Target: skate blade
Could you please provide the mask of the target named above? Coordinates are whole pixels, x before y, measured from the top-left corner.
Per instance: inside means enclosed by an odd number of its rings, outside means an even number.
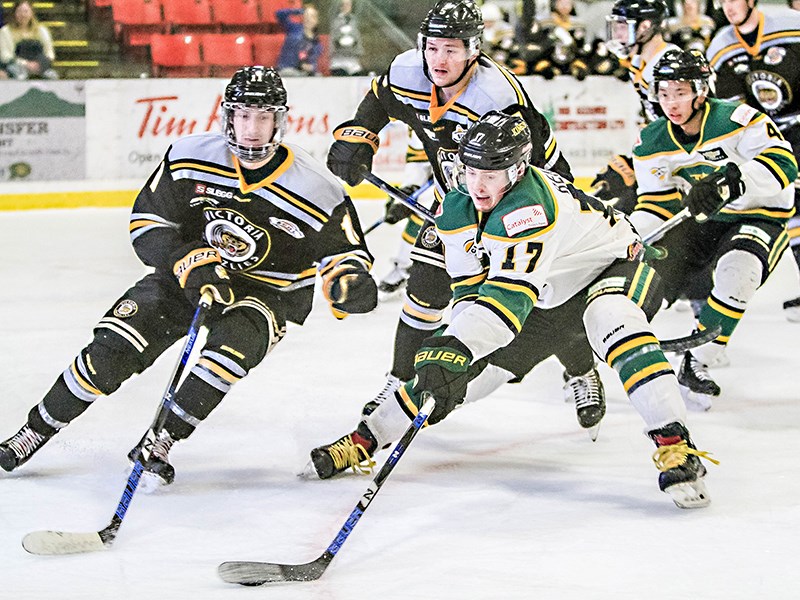
[[[312,460],[309,460],[301,472],[297,473],[297,477],[304,480],[317,481],[321,480],[315,468]]]
[[[600,427],[600,423],[599,423],[591,427],[585,429],[589,435],[592,442],[596,442],[597,438],[599,434]]]
[[[794,307],[790,307],[784,308],[784,313],[785,317],[789,322],[800,323],[800,307]]]
[[[707,411],[712,407],[713,397],[707,394],[700,394],[692,391],[682,385],[680,387],[680,391],[687,409],[694,412],[703,412]]]
[[[705,484],[701,478],[695,481],[676,484],[671,486],[664,491],[671,496],[674,503],[679,507],[684,509],[701,508],[708,506],[711,500],[706,488]]]

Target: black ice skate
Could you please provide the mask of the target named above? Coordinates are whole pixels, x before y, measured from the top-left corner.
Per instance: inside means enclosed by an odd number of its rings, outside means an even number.
[[[647,433],[658,447],[652,458],[660,472],[659,479],[659,486],[662,491],[670,495],[677,506],[681,508],[700,508],[708,505],[711,501],[702,478],[706,475],[706,469],[699,459],[701,457],[715,464],[720,463],[711,458],[707,452],[696,450],[687,430],[681,423],[673,422],[662,428]]]
[[[575,404],[578,421],[581,427],[588,430],[592,440],[596,441],[599,430],[599,425],[606,411],[604,388],[597,370],[593,368],[584,375],[570,376],[565,372],[563,376],[565,381],[564,388],[565,401]]]
[[[35,431],[26,423],[15,435],[0,444],[0,467],[7,472],[11,472],[29,460],[46,442],[50,440],[53,436],[45,436]]]
[[[137,460],[141,461],[144,469],[142,482],[144,491],[151,491],[158,487],[171,484],[175,477],[175,469],[169,462],[169,452],[175,441],[167,431],[162,429],[156,436],[150,429],[138,444],[127,454],[132,466]],[[142,447],[147,443],[149,450],[149,457],[143,461]]]
[[[313,472],[307,471],[310,476],[316,475],[320,479],[328,479],[343,472],[348,469],[352,469],[355,473],[370,474],[376,463],[371,459],[377,449],[377,442],[366,424],[361,421],[355,431],[344,436],[335,442],[315,448],[311,452],[311,465]]]
[[[687,352],[681,365],[678,378],[682,395],[686,404],[689,409],[706,411],[710,409],[714,399],[720,395],[721,389],[713,380],[708,372],[707,367],[698,361],[691,353]]]
[[[783,305],[784,312],[786,319],[792,322],[800,322],[800,297],[784,302]]]
[[[387,275],[382,278],[378,285],[378,290],[380,294],[380,299],[385,300],[391,298],[398,294],[405,286],[409,276],[408,270],[394,261],[394,267]]]

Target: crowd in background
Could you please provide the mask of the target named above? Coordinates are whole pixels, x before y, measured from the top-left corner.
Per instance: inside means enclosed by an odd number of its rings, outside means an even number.
[[[23,80],[31,78],[54,79],[58,77],[52,66],[55,55],[52,37],[47,27],[38,21],[31,2],[27,0],[15,2],[4,24],[0,30],[0,79],[12,79]],[[0,25],[4,18],[0,15]]]

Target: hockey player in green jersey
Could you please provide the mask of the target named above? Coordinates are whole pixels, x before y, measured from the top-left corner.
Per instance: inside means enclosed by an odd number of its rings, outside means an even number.
[[[679,225],[662,240],[669,254],[657,267],[664,280],[666,298],[672,302],[693,277],[707,277],[707,267],[713,267],[713,287],[699,315],[699,329],[721,326],[721,334],[711,343],[686,352],[678,377],[688,406],[707,410],[721,391],[706,369],[725,347],[752,297],[775,267],[788,245],[787,221],[794,212],[794,183],[798,167],[791,147],[770,117],[747,105],[709,99],[711,70],[703,54],[697,51],[670,51],[656,64],[652,94],[666,115],[642,130],[633,155],[638,188],[638,204],[630,219],[643,236],[686,206],[695,218]]]
[[[237,381],[248,375],[285,336],[287,320],[302,325],[311,309],[317,275],[321,276],[324,293],[336,317],[371,311],[377,305],[377,287],[369,272],[373,260],[365,245],[354,206],[341,185],[303,149],[283,141],[288,111],[286,90],[276,70],[255,65],[238,70],[225,89],[222,110],[223,131],[183,137],[171,145],[160,164],[136,198],[130,221],[131,244],[140,260],[155,270],[141,279],[116,302],[94,328],[92,340],[57,379],[45,397],[29,411],[27,421],[17,433],[0,444],[0,467],[9,472],[19,467],[102,396],[111,394],[128,378],[145,370],[186,332],[202,292],[212,292],[215,301],[206,322],[209,334],[198,360],[160,414],[165,426],[147,434],[151,451],[143,463],[145,474],[153,484],[173,482],[174,468],[167,459],[174,442],[187,438],[223,399]],[[138,444],[128,455],[134,463],[143,455]]]
[[[707,471],[699,459],[707,454],[696,450],[685,424],[685,409],[675,375],[648,323],[662,302],[658,274],[642,260],[643,242],[626,218],[555,173],[530,166],[530,130],[521,118],[491,110],[470,127],[460,141],[456,169],[457,186],[447,194],[436,217],[436,227],[443,244],[447,271],[451,277],[454,300],[452,320],[441,334],[427,338],[415,356],[415,377],[363,420],[356,431],[340,441],[340,448],[350,447],[365,456],[400,436],[417,411],[423,391],[432,391],[437,403],[428,423],[438,423],[473,394],[484,394],[511,378],[492,362],[496,353],[517,344],[529,331],[528,317],[536,307],[549,314],[574,305],[574,319],[563,323],[565,335],[575,328],[584,328],[594,352],[616,370],[631,401],[646,423],[647,433],[657,446],[654,459],[660,471],[659,485],[682,509],[706,506],[710,501],[702,479]]]

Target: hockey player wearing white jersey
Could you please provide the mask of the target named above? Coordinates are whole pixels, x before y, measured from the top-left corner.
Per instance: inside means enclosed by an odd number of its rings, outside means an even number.
[[[705,507],[710,501],[702,479],[707,471],[698,458],[707,454],[696,450],[685,424],[685,409],[675,375],[648,323],[662,302],[658,274],[642,260],[642,240],[626,218],[555,173],[529,166],[530,132],[523,119],[491,110],[470,127],[460,141],[456,169],[458,186],[447,194],[436,217],[436,227],[444,245],[447,270],[453,280],[454,304],[452,321],[442,333],[426,339],[415,357],[415,378],[399,389],[393,401],[384,402],[362,421],[357,430],[334,443],[311,451],[316,470],[338,471],[344,454],[366,457],[401,435],[417,411],[423,391],[433,392],[437,402],[428,422],[435,425],[466,400],[477,386],[483,394],[511,378],[491,361],[496,352],[517,344],[529,325],[527,318],[536,307],[546,314],[577,305],[576,319],[564,322],[565,330],[584,328],[594,352],[616,370],[631,401],[646,423],[646,431],[658,448],[653,458],[660,470],[659,485],[681,508]]]
[[[665,283],[665,295],[670,302],[693,279],[706,277],[709,266],[713,269],[713,287],[699,315],[699,329],[722,328],[714,342],[686,352],[678,378],[689,406],[707,410],[721,391],[706,370],[729,341],[750,300],[775,267],[788,245],[787,221],[794,212],[793,182],[797,176],[797,164],[791,147],[770,117],[750,106],[708,98],[711,68],[700,51],[669,51],[656,66],[652,94],[667,115],[642,130],[633,154],[638,187],[638,206],[629,219],[643,236],[686,206],[694,217],[668,233],[661,243],[669,252],[657,267]]]
[[[341,184],[301,148],[282,142],[288,108],[286,92],[275,69],[256,66],[239,69],[226,87],[222,107],[224,132],[185,136],[174,143],[135,200],[130,222],[131,243],[141,261],[155,270],[126,291],[94,328],[93,338],[55,382],[43,399],[30,410],[26,424],[13,436],[0,444],[0,467],[9,472],[26,463],[43,445],[89,408],[96,399],[114,392],[129,377],[145,370],[186,332],[202,292],[213,293],[213,307],[205,322],[209,332],[198,360],[159,417],[164,427],[148,433],[149,458],[137,444],[128,457],[141,462],[154,483],[171,483],[175,474],[167,455],[175,442],[187,438],[244,376],[284,337],[288,320],[302,325],[311,309],[317,273],[335,316],[368,312],[377,305],[377,287],[369,272],[373,259],[364,244],[357,215]]]

